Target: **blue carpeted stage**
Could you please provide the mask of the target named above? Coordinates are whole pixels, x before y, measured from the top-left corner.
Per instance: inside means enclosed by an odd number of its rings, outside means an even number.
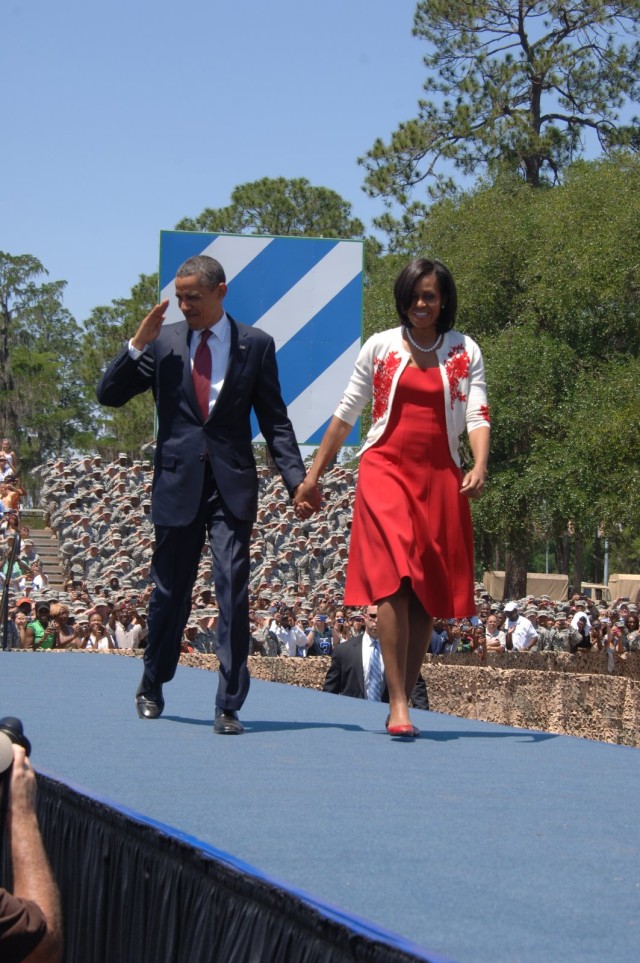
[[[424,732],[414,743],[391,739],[384,731],[385,706],[256,680],[241,715],[247,734],[229,739],[212,734],[215,674],[182,667],[166,690],[166,714],[157,722],[137,719],[133,698],[142,666],[138,660],[98,654],[1,652],[0,657],[0,715],[20,716],[33,746],[32,762],[45,776],[43,810],[48,847],[59,829],[53,863],[61,873],[65,848],[94,854],[77,864],[76,875],[109,873],[92,905],[83,904],[84,880],[62,880],[66,915],[75,930],[95,929],[92,960],[137,961],[346,960],[566,961],[627,961],[638,957],[640,917],[639,819],[640,755],[637,750],[414,711],[414,720]],[[198,921],[214,915],[203,889],[181,889],[180,872],[191,868],[191,854],[198,874],[211,877],[218,917],[232,920],[215,950],[209,936],[185,949],[195,927],[180,923],[185,905]],[[271,952],[253,938],[273,917],[291,915],[290,927]],[[99,899],[113,907],[94,924],[79,916],[93,912]],[[96,822],[108,826],[98,840],[73,835],[76,816],[84,834],[95,833]],[[126,955],[134,933],[147,948],[146,955]],[[170,886],[165,879],[163,845],[175,865]],[[127,836],[127,858],[112,851],[114,841]],[[115,905],[120,898],[139,919],[125,919]],[[66,960],[93,963],[78,956],[71,938]],[[239,915],[255,895],[251,921]],[[173,913],[170,936],[157,936]],[[163,885],[177,903],[168,908]],[[133,880],[138,871],[144,878],[136,890]],[[322,948],[310,947],[316,935]]]

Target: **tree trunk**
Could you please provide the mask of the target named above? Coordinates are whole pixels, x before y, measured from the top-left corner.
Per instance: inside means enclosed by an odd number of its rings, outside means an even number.
[[[584,575],[584,542],[582,536],[576,533],[574,540],[574,572],[573,583],[575,592],[579,592]]]
[[[569,537],[567,533],[565,533],[555,540],[556,562],[558,573],[568,575],[569,573]]]
[[[505,560],[505,579],[503,600],[509,600],[520,599],[526,595],[527,570],[528,554],[525,550],[519,550],[507,549]]]

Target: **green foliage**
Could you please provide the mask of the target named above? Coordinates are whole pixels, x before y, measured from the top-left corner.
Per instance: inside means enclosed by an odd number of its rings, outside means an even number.
[[[63,452],[74,446],[77,434],[89,427],[90,421],[78,379],[80,355],[80,329],[62,303],[65,282],[39,282],[46,271],[38,260],[28,255],[16,256],[0,253],[0,307],[1,321],[0,394],[1,430],[10,436],[19,449],[24,474],[32,466],[52,454]]]
[[[424,96],[419,100],[417,117],[400,124],[387,143],[379,138],[361,161],[366,170],[365,191],[400,206],[402,214],[398,220],[389,213],[376,223],[389,234],[393,246],[412,234],[427,211],[426,202],[457,190],[450,169],[469,175],[488,172],[494,177],[501,168],[516,172],[532,186],[557,182],[563,170],[583,151],[585,132],[595,135],[604,151],[624,145],[637,149],[640,133],[637,117],[629,124],[621,123],[621,108],[640,97],[640,3],[570,2],[523,2],[519,0],[420,0],[415,13],[413,34],[426,42]],[[417,186],[425,188],[424,200],[412,196]]]
[[[230,205],[217,209],[207,209],[196,219],[184,218],[177,226],[178,230],[241,234],[249,233],[273,235],[360,238],[364,237],[364,224],[351,216],[351,205],[331,189],[313,186],[304,178],[288,180],[282,177],[263,179],[236,187],[232,192]]]
[[[140,322],[156,304],[158,299],[158,275],[140,275],[129,297],[114,300],[111,305],[94,308],[86,324],[86,333],[83,339],[82,363],[80,372],[85,394],[86,403],[92,407],[97,426],[97,432],[94,443],[105,458],[112,458],[121,450],[133,457],[140,457],[140,446],[154,438],[154,405],[151,393],[147,392],[134,398],[122,409],[105,408],[97,405],[95,395],[96,387],[107,365],[134,334]]]
[[[476,557],[491,567],[506,550],[527,555],[547,541],[558,546],[566,539],[591,541],[599,529],[614,543],[636,528],[640,519],[640,469],[635,464],[640,425],[640,318],[639,305],[640,157],[616,152],[609,160],[577,163],[568,169],[564,183],[552,189],[534,189],[511,175],[501,175],[494,184],[433,204],[429,218],[422,223],[406,253],[439,258],[451,268],[457,283],[460,307],[456,326],[480,342],[485,361],[492,422],[490,477],[484,497],[472,505],[477,534]],[[393,324],[392,286],[407,257],[384,257],[372,274],[367,296],[368,334]]]

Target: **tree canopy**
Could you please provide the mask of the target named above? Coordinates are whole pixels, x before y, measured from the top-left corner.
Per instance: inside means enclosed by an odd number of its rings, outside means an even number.
[[[415,229],[430,200],[457,189],[452,170],[464,175],[493,174],[502,166],[517,171],[526,182],[536,187],[545,182],[557,182],[563,170],[582,153],[590,131],[604,152],[623,145],[640,145],[640,120],[625,121],[624,108],[639,100],[640,91],[640,3],[607,3],[597,0],[530,2],[526,0],[421,0],[416,7],[413,32],[429,46],[424,59],[427,75],[416,118],[400,123],[387,144],[379,138],[361,161],[366,170],[365,191],[403,209],[400,220],[388,213],[377,221],[395,243]],[[423,196],[414,196],[417,187],[424,187]]]
[[[640,157],[623,153],[599,162],[578,162],[568,170],[563,185],[539,191],[511,176],[435,204],[415,241],[419,253],[444,260],[456,278],[460,307],[457,326],[480,342],[485,359],[492,424],[490,478],[484,497],[473,505],[481,561],[493,566],[506,547],[519,578],[507,584],[510,597],[523,596],[526,561],[536,544],[547,539],[559,548],[569,531],[576,547],[599,531],[615,540],[625,527],[638,522],[638,501],[634,446],[640,430],[638,389],[640,366]],[[396,270],[398,256],[388,259]]]
[[[14,256],[0,251],[0,430],[19,444],[22,465],[27,469],[52,453],[72,446],[77,435],[89,426],[89,418],[83,400],[82,387],[78,378],[81,338],[80,328],[62,304],[65,281],[48,282],[41,280],[47,273],[42,264],[30,255]]]
[[[198,231],[216,233],[254,234],[354,238],[364,238],[364,224],[352,216],[351,204],[331,189],[311,185],[305,178],[290,179],[265,177],[257,181],[237,186],[231,193],[231,203],[226,207],[215,209],[207,208],[196,219],[185,218],[175,227],[179,230]]]

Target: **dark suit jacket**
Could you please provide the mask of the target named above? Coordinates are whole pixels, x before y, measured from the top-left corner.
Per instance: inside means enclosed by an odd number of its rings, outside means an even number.
[[[152,520],[160,526],[185,526],[194,520],[203,488],[206,452],[209,456],[218,490],[223,502],[237,519],[248,521],[256,518],[258,495],[257,471],[251,444],[250,409],[255,410],[260,428],[290,494],[305,477],[305,470],[281,394],[273,339],[263,331],[234,322],[228,315],[231,331],[230,356],[222,390],[207,420],[203,422],[194,390],[189,357],[190,330],[185,321],[163,327],[157,340],[148,346],[137,361],[131,359],[126,346],[108,367],[97,389],[97,397],[101,404],[117,408],[148,388],[152,388],[158,415],[158,431],[154,468]]]
[[[362,653],[363,633],[338,646],[333,649],[331,665],[327,673],[323,687],[323,691],[364,699],[366,697],[362,659]],[[428,696],[425,682],[420,674],[411,696],[414,707],[429,710]],[[387,703],[389,699],[388,690],[385,681],[381,701]]]

